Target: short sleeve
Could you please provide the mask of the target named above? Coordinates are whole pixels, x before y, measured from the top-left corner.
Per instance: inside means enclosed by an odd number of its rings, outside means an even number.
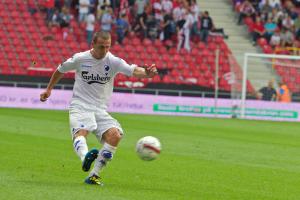
[[[111,59],[112,65],[116,67],[116,72],[119,73],[119,72],[124,74],[128,76],[132,76],[134,69],[137,65],[134,64],[130,65],[124,60],[118,57],[112,56]]]
[[[65,73],[69,71],[76,70],[78,67],[78,60],[76,54],[74,56],[68,59],[64,62],[58,66],[57,70],[62,73]]]

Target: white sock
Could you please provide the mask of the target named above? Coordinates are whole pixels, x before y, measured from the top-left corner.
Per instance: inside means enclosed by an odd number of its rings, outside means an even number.
[[[88,151],[88,147],[86,142],[86,138],[83,136],[79,136],[75,138],[73,143],[73,147],[76,153],[79,157],[81,160],[82,161],[84,160],[85,156],[86,155]]]
[[[95,161],[94,167],[92,171],[90,172],[90,176],[95,175],[99,176],[99,173],[100,171],[107,163],[109,161],[113,158],[113,155],[116,151],[117,147],[115,147],[105,142],[102,148],[99,152],[97,159]]]

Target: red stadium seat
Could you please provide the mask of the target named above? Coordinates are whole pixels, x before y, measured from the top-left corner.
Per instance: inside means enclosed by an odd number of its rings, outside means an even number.
[[[153,77],[151,82],[156,83],[160,83],[161,81],[161,79],[159,75],[157,75]]]

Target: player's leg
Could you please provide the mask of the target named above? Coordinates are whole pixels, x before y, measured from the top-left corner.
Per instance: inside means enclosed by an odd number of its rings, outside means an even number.
[[[96,114],[97,129],[95,132],[97,138],[102,144],[103,142],[103,146],[99,151],[99,153],[97,158],[95,161],[94,167],[91,171],[89,176],[86,180],[86,183],[92,184],[96,184],[101,185],[99,175],[102,169],[106,166],[108,162],[112,160],[113,156],[122,137],[123,133],[121,126],[118,122],[118,121],[111,117],[108,113],[104,111],[102,113],[101,111]],[[100,182],[96,183],[94,182],[96,181],[90,181],[90,179],[98,180]]]
[[[109,129],[102,134],[102,141],[104,142],[103,146],[100,150],[97,158],[95,161],[94,167],[91,171],[89,177],[84,181],[89,184],[93,184],[102,185],[99,175],[100,171],[105,167],[108,162],[112,160],[113,156],[113,155],[116,151],[118,145],[122,137],[120,132],[118,128],[113,127]]]
[[[73,146],[76,153],[80,158],[82,162],[82,170],[85,171],[89,171],[92,163],[97,157],[99,152],[98,150],[94,148],[89,151],[88,150],[88,146],[86,140],[86,138],[89,132],[86,130],[82,130],[84,129],[80,130],[74,135],[74,139]]]
[[[99,173],[103,167],[105,167],[107,163],[108,162],[113,159],[113,154],[116,152],[117,146],[122,137],[118,129],[113,127],[113,128],[108,129],[103,135],[102,137],[102,141],[104,142],[103,146],[99,151],[98,157],[97,158],[93,169],[90,173],[90,175],[97,174],[95,175],[99,175]]]
[[[82,161],[84,160],[86,153],[87,155],[88,150],[88,146],[86,140],[87,134],[88,136],[88,131],[82,129],[80,130],[74,134],[73,141],[73,147],[75,152],[81,160]]]
[[[82,162],[82,170],[85,171],[89,171],[90,167],[92,163],[97,157],[98,151],[97,149],[93,149],[89,151],[88,152],[88,147],[86,139],[88,133],[96,129],[98,127],[97,126],[93,112],[89,112],[78,110],[71,110],[70,113],[70,125],[73,141],[73,147],[75,152],[81,160]]]

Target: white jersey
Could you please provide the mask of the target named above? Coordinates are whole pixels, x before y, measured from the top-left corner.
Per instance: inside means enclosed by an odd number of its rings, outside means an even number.
[[[76,70],[74,87],[73,88],[73,96],[71,102],[70,108],[74,107],[74,108],[78,107],[90,109],[96,109],[98,108],[106,110],[113,90],[114,77],[119,72],[129,76],[131,76],[136,65],[131,65],[127,64],[124,60],[119,58],[108,52],[103,59],[95,59],[91,54],[89,49],[88,51],[77,53],[74,56],[58,66],[58,71],[62,73],[73,70]]]

